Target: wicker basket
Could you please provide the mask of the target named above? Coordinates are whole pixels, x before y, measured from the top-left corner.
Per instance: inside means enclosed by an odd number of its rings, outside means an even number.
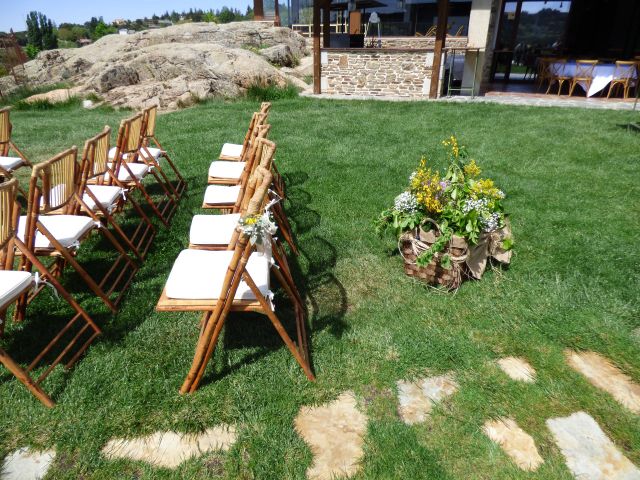
[[[404,261],[404,270],[407,275],[418,279],[431,285],[444,287],[449,290],[457,289],[465,278],[463,266],[469,252],[467,243],[462,237],[454,236],[441,253],[436,253],[430,263],[424,267],[417,265],[416,260],[421,253],[431,247],[440,234],[437,223],[429,220],[436,228],[425,232],[422,228],[402,234],[399,240],[399,249]],[[441,259],[444,254],[449,254],[451,261],[451,267],[447,269],[441,266]]]

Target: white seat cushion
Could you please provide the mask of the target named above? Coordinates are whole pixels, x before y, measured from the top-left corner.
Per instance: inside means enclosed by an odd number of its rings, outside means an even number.
[[[239,158],[242,156],[243,144],[237,144],[225,143],[222,148],[220,155],[222,157],[235,157]]]
[[[139,149],[139,155],[143,155],[146,159],[148,157],[147,150],[156,161],[161,157],[164,152],[158,148],[152,147],[148,147],[145,149]],[[112,147],[108,153],[108,158],[112,160],[115,158],[116,151],[116,147]],[[129,158],[129,154],[124,154],[123,157],[125,160]]]
[[[146,176],[149,171],[149,167],[143,163],[127,163],[126,165],[128,166],[132,173],[138,180],[142,180]],[[118,173],[118,179],[122,182],[129,182],[133,180],[127,169],[122,164]],[[104,177],[107,181],[109,177],[109,173],[105,173]],[[109,168],[113,168],[113,163],[108,163]]]
[[[247,162],[223,161],[215,161],[211,163],[208,174],[210,178],[211,177],[227,179],[240,179],[241,176]]]
[[[4,310],[4,307],[8,306],[17,296],[28,289],[34,280],[30,272],[20,271],[6,271],[2,270],[0,273],[0,310]]]
[[[189,242],[193,245],[228,245],[231,240],[234,231],[241,216],[240,214],[228,214],[224,215],[195,215],[191,224]]]
[[[66,215],[39,215],[38,219],[47,230],[65,247],[70,247],[88,232],[97,226],[91,218],[86,216]],[[35,248],[53,248],[47,237],[39,231],[36,231]],[[18,230],[18,238],[24,242],[24,233],[27,220],[27,216],[21,216],[19,221]]]
[[[221,292],[229,263],[234,255],[234,251],[183,250],[177,258],[168,277],[165,288],[167,297],[175,299],[218,299]],[[270,262],[268,257],[252,252],[247,263],[247,271],[261,293],[265,296],[269,293],[269,274]],[[235,295],[235,300],[254,300],[257,298],[245,282],[241,280]]]
[[[221,185],[210,185],[205,189],[204,203],[209,204],[235,204],[240,193],[240,186],[238,185],[231,186]]]
[[[117,186],[103,185],[88,185],[87,187],[94,195],[102,207],[108,210],[112,208],[117,202],[118,198],[122,195],[123,189]],[[82,199],[92,211],[97,210],[97,206],[93,199],[89,195],[84,193]]]
[[[8,157],[0,156],[0,167],[9,172],[10,172],[23,165],[24,163],[22,159],[18,157]]]

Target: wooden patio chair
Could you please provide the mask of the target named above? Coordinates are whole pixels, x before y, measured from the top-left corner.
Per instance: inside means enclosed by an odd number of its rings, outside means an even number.
[[[310,381],[315,379],[311,369],[305,323],[306,319],[303,301],[289,287],[289,283],[280,269],[271,269],[271,260],[268,254],[259,254],[244,233],[239,232],[233,251],[183,250],[174,263],[156,308],[159,311],[203,311],[201,331],[190,370],[180,390],[181,393],[194,392],[198,387],[208,363],[213,353],[222,328],[229,312],[256,312],[267,316]],[[288,335],[272,306],[270,288],[270,270],[274,274],[294,306],[295,311],[298,346]],[[272,178],[270,172],[265,170],[262,182],[257,188],[247,208],[247,215],[257,214],[264,203]]]
[[[12,127],[10,120],[10,111],[12,107],[9,106],[0,108],[0,175],[9,178],[14,171],[22,167],[32,167],[31,163],[23,153],[18,148],[11,139]],[[16,156],[10,156],[11,151],[15,152]]]
[[[549,84],[545,94],[549,94],[554,84],[558,83],[558,90],[557,95],[559,96],[561,93],[563,85],[570,82],[572,78],[565,73],[566,69],[567,59],[554,58],[550,63],[550,71],[551,75],[549,79]]]
[[[253,114],[242,144],[224,143],[219,156],[219,160],[234,161],[240,161],[244,160],[250,148],[250,141],[253,130],[261,124],[267,123],[268,115],[271,108],[271,102],[263,102],[261,105],[261,109]]]
[[[616,61],[615,64],[616,65],[611,83],[610,83],[607,95],[609,99],[614,89],[621,87],[623,91],[623,98],[625,99],[629,97],[629,92],[634,83],[637,85],[638,79],[640,72],[638,72],[638,66],[640,62],[636,61]]]
[[[140,153],[148,162],[152,162],[173,194],[178,201],[183,195],[187,185],[185,180],[173,161],[157,139],[155,132],[157,120],[157,104],[143,110],[143,128],[142,143]],[[160,158],[164,158],[176,178],[175,186],[169,179],[160,163]]]
[[[118,305],[138,268],[136,262],[131,258],[109,230],[103,226],[95,212],[85,202],[81,196],[79,182],[81,174],[77,159],[77,148],[73,147],[49,159],[34,166],[30,183],[27,215],[20,219],[18,237],[36,257],[49,257],[53,259],[51,272],[60,278],[65,267],[69,264],[95,295],[97,295],[115,314]],[[104,237],[118,255],[114,262],[98,283],[89,273],[76,259],[77,253],[81,243],[96,229]],[[23,297],[18,303],[17,318],[22,320],[28,299]],[[28,257],[21,257],[21,269],[27,271],[31,270],[31,262]],[[86,215],[75,215],[79,207],[83,209]],[[119,286],[121,291],[115,292]]]
[[[105,224],[112,227],[118,234],[121,239],[135,254],[139,259],[143,260],[154,239],[156,231],[150,219],[139,204],[129,192],[129,188],[117,179],[117,174],[108,166],[108,158],[109,144],[111,129],[106,125],[102,132],[86,141],[82,154],[80,187],[83,201],[96,216],[100,217]],[[139,220],[137,226],[131,234],[127,235],[115,218],[116,213],[123,211],[126,204],[131,204],[136,213]],[[76,214],[80,214],[85,211],[79,205]]]
[[[36,356],[25,369],[0,347],[0,362],[39,400],[48,407],[54,407],[54,402],[42,388],[41,384],[58,364],[64,363],[65,368],[70,368],[101,332],[99,328],[87,313],[24,243],[16,235],[16,223],[20,213],[20,206],[17,200],[17,179],[12,179],[0,184],[0,318],[3,328],[7,310],[20,298],[30,294],[34,295],[39,291],[37,287],[45,282],[53,287],[61,298],[68,303],[75,313],[71,318]],[[29,260],[38,272],[36,276],[27,271],[13,271],[14,257],[16,251]],[[56,355],[46,369],[34,380],[32,375],[43,359]]]
[[[260,122],[256,127],[252,129],[247,148],[241,161],[216,160],[211,163],[208,172],[208,184],[236,185],[241,183],[246,180],[253,170],[253,166],[254,157],[252,154],[252,146],[258,137],[263,138],[267,138],[271,126],[256,120]],[[255,115],[260,118],[260,113]]]
[[[553,76],[550,68],[552,63],[554,59],[549,57],[538,57],[536,64],[537,76],[536,80],[538,85],[537,89],[540,90],[544,85],[544,84],[549,82]]]
[[[147,163],[140,154],[142,139],[143,118],[142,114],[137,114],[129,118],[121,120],[115,147],[110,150],[111,162],[107,164],[115,174],[117,179],[131,191],[139,191],[151,209],[164,225],[168,228],[170,220],[177,208],[177,200],[165,184],[152,163]],[[155,177],[163,192],[163,198],[157,203],[142,182],[150,172]]]
[[[576,70],[571,80],[569,92],[569,96],[573,95],[574,92],[577,85],[581,85],[585,92],[587,94],[593,80],[594,69],[598,63],[598,60],[576,60]],[[580,84],[585,82],[585,86]]]

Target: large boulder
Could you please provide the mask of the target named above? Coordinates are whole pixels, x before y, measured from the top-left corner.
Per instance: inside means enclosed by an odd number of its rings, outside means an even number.
[[[32,87],[61,82],[68,82],[82,88],[85,93],[96,92],[109,103],[136,108],[153,102],[169,109],[190,104],[197,99],[212,96],[232,97],[242,95],[249,86],[255,83],[285,85],[288,77],[271,64],[293,66],[307,53],[305,38],[286,28],[273,27],[259,22],[240,22],[221,25],[210,23],[185,24],[128,35],[108,35],[85,47],[74,49],[61,49],[41,52],[36,59],[24,64]]]

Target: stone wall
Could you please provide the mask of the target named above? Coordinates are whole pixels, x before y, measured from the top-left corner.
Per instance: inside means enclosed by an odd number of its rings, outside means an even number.
[[[394,96],[412,98],[428,98],[430,85],[433,61],[433,52],[426,50],[365,49],[337,50],[328,49],[321,52],[321,93],[332,94],[366,96]]]
[[[382,48],[411,49],[433,49],[435,45],[435,37],[431,36],[429,37],[382,37]],[[463,48],[467,46],[467,37],[459,36],[460,37],[448,36],[445,42],[445,47],[452,48]]]

